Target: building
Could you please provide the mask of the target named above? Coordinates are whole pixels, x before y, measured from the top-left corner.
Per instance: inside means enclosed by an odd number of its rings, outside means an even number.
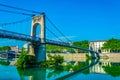
[[[89,49],[93,50],[99,53],[110,53],[110,50],[108,50],[102,49],[103,45],[106,41],[107,40],[97,40],[95,41],[91,41],[89,44]]]
[[[25,51],[29,51],[30,45],[30,43],[25,43],[23,46],[23,47]]]
[[[15,53],[18,53],[19,51],[19,47],[17,46],[10,46],[11,50],[11,51],[15,51]]]
[[[16,56],[16,52],[14,51],[0,51],[0,59],[4,59],[15,58]]]
[[[0,51],[0,59],[7,59],[14,58],[18,56],[19,48],[18,46],[10,46],[10,50],[4,50]]]

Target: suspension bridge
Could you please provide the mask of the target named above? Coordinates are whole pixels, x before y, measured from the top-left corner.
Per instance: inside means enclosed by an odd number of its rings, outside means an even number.
[[[54,24],[45,14],[46,13],[42,13],[30,10],[23,9],[10,6],[2,4],[0,4],[0,6],[11,8],[23,11],[31,12],[32,13],[36,13],[40,15],[35,16],[37,15],[32,14],[17,12],[4,10],[0,10],[2,12],[4,12],[18,14],[33,16],[32,17],[31,25],[31,30],[30,35],[22,33],[20,23],[25,23],[23,22],[28,21],[28,19],[26,20],[27,19],[20,21],[16,22],[6,23],[0,24],[1,27],[2,25],[2,28],[0,30],[0,38],[2,38],[16,40],[24,41],[29,42],[29,54],[32,55],[36,56],[37,58],[37,62],[43,61],[46,60],[46,44],[60,46],[67,47],[71,48],[78,49],[86,51],[89,51],[91,53],[92,57],[93,58],[98,57],[99,59],[99,55],[98,53],[93,51],[93,50],[80,47],[69,44],[70,40],[57,28]],[[64,36],[64,38],[69,42],[64,42],[63,40],[59,39],[59,37],[51,30],[47,28],[49,27],[46,27],[47,23],[46,25],[46,21],[47,19],[49,23],[63,36]],[[46,34],[47,31],[45,30],[47,30],[52,34],[58,39],[58,41],[50,39],[47,39]],[[14,26],[11,24],[18,24],[20,27],[20,32],[15,31],[12,27]],[[37,36],[37,28],[39,24],[40,28],[39,33],[40,36]],[[27,27],[27,29],[25,31],[26,32],[30,30],[29,28],[28,30],[29,27],[30,29],[30,24],[29,26],[23,26],[25,30],[25,27]],[[6,29],[5,27],[8,26],[12,25],[13,26]],[[15,30],[18,30],[18,26],[17,29]]]

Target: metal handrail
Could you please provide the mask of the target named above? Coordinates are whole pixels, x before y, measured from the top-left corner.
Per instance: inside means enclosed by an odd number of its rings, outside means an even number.
[[[29,35],[18,33],[10,31],[0,29],[0,35],[4,37],[7,36],[8,38],[8,36],[12,38],[13,37],[21,39],[25,39],[26,41],[26,39],[30,41],[40,41],[40,38],[38,37],[33,37]]]

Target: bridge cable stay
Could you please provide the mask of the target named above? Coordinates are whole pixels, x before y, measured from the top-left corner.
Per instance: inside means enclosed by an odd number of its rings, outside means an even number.
[[[20,10],[33,13],[41,14],[43,12],[40,12],[32,10],[25,9],[12,6],[3,4],[0,4],[0,6],[1,6],[14,9]]]
[[[4,10],[0,10],[0,12],[4,12],[11,13],[24,15],[29,16],[34,16],[34,14],[23,13],[19,12],[12,11]]]
[[[31,19],[30,19],[26,21],[24,26],[26,26],[23,28],[27,29],[25,30],[27,35],[30,34],[31,28]]]
[[[42,13],[40,12],[39,12],[31,10],[24,9],[11,6],[3,4],[0,4],[0,6],[1,6],[14,9],[20,10],[33,13],[40,14]],[[66,41],[67,39],[70,43],[71,41],[61,32],[51,20],[47,17],[47,19],[53,26],[60,34],[66,38]],[[31,15],[24,13],[17,12],[11,11],[0,10],[3,12],[6,12],[18,14],[26,15],[33,16],[33,14]]]
[[[6,7],[10,8],[24,11],[34,13],[41,14],[41,12],[31,10],[19,8],[16,7],[3,4],[0,4],[0,6]],[[0,11],[12,13],[25,15],[33,16],[33,14],[30,14],[17,12],[12,11],[0,10]],[[70,42],[69,38],[68,40],[66,36],[64,36],[64,35],[55,25],[55,23],[54,25],[53,22],[47,17],[50,23],[52,23],[52,26],[53,24],[55,28],[62,36],[63,36]]]
[[[52,32],[47,26],[46,28],[47,30],[56,37],[59,41],[64,42],[64,41],[59,38],[54,32],[53,34],[53,30]]]
[[[3,4],[0,4],[0,6],[6,7],[19,10],[25,11],[33,13],[41,14],[41,12],[31,10],[19,8],[16,7]],[[47,20],[51,23],[56,30],[68,41],[70,42],[72,41],[68,39],[57,27],[46,15]],[[19,13],[22,14],[24,15],[24,13]]]
[[[4,30],[8,30],[14,32],[20,33],[22,31],[23,32],[24,30],[24,34],[27,34],[28,33],[28,29],[30,28],[24,26],[29,26],[27,25],[28,21],[31,21],[31,17],[28,17],[26,18],[25,19],[13,22],[3,23],[0,24],[0,29],[2,30],[6,29]],[[29,32],[29,34],[30,34],[30,33]]]
[[[46,18],[55,29],[65,38],[68,42],[73,42],[67,38],[58,28],[46,15]]]
[[[0,24],[0,26],[5,26],[15,24],[21,23],[29,21],[31,17],[29,17],[25,18],[25,19],[13,22],[3,23]]]

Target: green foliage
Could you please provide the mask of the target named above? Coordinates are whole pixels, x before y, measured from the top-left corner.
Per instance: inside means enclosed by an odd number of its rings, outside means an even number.
[[[93,58],[88,54],[86,54],[87,60],[91,60]]]
[[[49,54],[48,55],[49,61],[53,63],[50,63],[54,65],[59,65],[63,63],[64,59],[63,56],[57,55],[56,54],[53,56]]]
[[[80,63],[78,64],[74,66],[73,66],[72,70],[73,68],[73,71],[77,71],[85,67],[86,66],[88,66],[84,63]]]
[[[41,67],[45,67],[56,66],[61,65],[64,61],[64,60],[63,56],[57,55],[51,56],[53,55],[48,54],[47,57],[48,55],[48,60],[44,61],[39,64]]]
[[[50,77],[62,74],[64,70],[64,67],[60,65],[59,66],[55,66],[50,68],[48,68],[52,71],[48,73],[47,78],[51,78]]]
[[[73,45],[85,48],[89,48],[89,41],[85,40],[84,40],[80,42],[73,42]]]
[[[59,46],[47,45],[47,50],[46,48],[47,52],[52,53],[63,53],[64,52],[75,53],[74,49],[72,48],[63,47]],[[89,42],[86,40],[82,40],[84,41],[74,42],[73,41],[73,45],[85,48],[89,48]],[[78,50],[78,52],[84,52],[86,51]]]
[[[11,50],[10,46],[2,46],[4,47],[0,47],[0,51],[7,51]]]
[[[118,39],[110,38],[112,39],[110,39],[105,43],[103,45],[102,49],[103,49],[110,50],[108,49],[115,51],[120,50],[120,40]]]
[[[38,63],[40,67],[47,68],[45,67],[50,67],[50,66],[52,62],[51,62],[47,60],[39,63]]]
[[[112,76],[117,77],[115,76],[120,76],[120,66],[116,66],[110,65],[112,66],[103,66],[103,68],[106,73],[111,75]]]
[[[73,65],[71,64],[66,64],[68,65],[63,65],[65,71],[68,71],[73,68]]]
[[[64,52],[65,49],[66,51],[70,49],[70,48],[63,47],[59,46],[47,45],[45,46],[47,47],[46,50],[48,53],[60,53]],[[73,50],[73,49],[72,48],[72,50]]]
[[[5,62],[6,61],[0,61],[0,64],[3,65],[9,65],[11,63],[9,61]]]
[[[85,48],[89,48],[89,42],[90,41],[84,40],[80,42],[73,42],[73,45]],[[78,50],[78,53],[82,53],[80,52],[85,53],[88,51]]]
[[[46,69],[40,68],[29,68],[25,69],[17,68],[17,70],[19,74],[21,77],[21,79],[19,80],[25,80],[23,79],[24,77],[22,76],[38,76],[34,78],[34,80],[42,80],[37,78],[40,77],[41,79],[41,75],[43,78],[43,76],[46,71]],[[33,80],[33,79],[32,79],[32,80]]]
[[[31,66],[36,65],[36,60],[35,56],[29,55],[28,54],[26,51],[22,50],[22,51],[17,61],[17,64],[16,62],[17,67],[22,68],[33,67]]]
[[[53,76],[59,75],[66,71],[69,72],[75,72],[82,69],[87,66],[89,65],[89,63],[83,62],[79,62],[78,64],[74,65],[71,63],[65,64],[67,65],[63,65],[55,66],[48,69],[51,69],[51,73],[50,71],[47,76],[49,78]],[[83,74],[89,74],[90,73],[89,69],[85,71],[84,70]]]

